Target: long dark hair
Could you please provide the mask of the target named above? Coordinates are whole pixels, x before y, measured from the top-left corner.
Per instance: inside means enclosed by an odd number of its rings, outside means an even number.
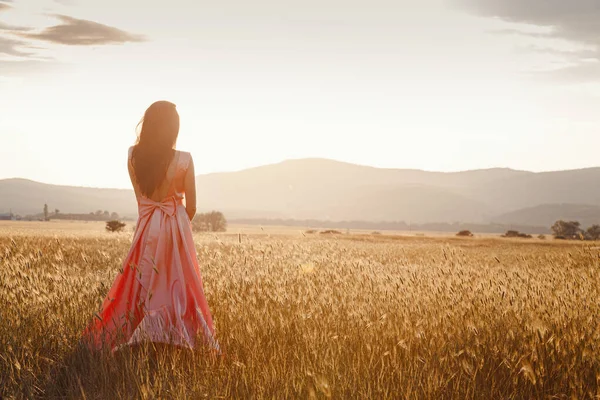
[[[138,126],[138,137],[132,153],[132,162],[137,183],[143,195],[150,197],[163,181],[175,152],[175,148],[180,126],[179,115],[174,104],[167,101],[157,101],[148,108]]]

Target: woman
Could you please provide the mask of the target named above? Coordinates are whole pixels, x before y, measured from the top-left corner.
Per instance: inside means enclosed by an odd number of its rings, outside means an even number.
[[[219,352],[219,347],[214,335],[213,322],[204,292],[193,240],[190,221],[196,213],[196,193],[193,161],[189,153],[175,150],[179,129],[179,116],[174,104],[164,101],[160,101],[151,105],[144,114],[136,145],[129,149],[128,169],[137,200],[139,216],[132,246],[102,306],[102,310],[84,332],[84,338],[89,340],[94,349],[109,348],[114,351],[121,346],[148,341],[171,344],[191,348],[196,346],[197,337],[202,337],[204,342]]]

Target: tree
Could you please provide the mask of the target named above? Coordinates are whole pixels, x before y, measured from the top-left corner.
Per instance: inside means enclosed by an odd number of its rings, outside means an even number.
[[[582,231],[580,228],[580,223],[576,221],[568,221],[558,220],[552,227],[553,235],[558,239],[577,239],[581,237]]]
[[[523,238],[527,239],[532,238],[532,235],[531,235],[514,230],[509,230],[501,237],[508,238]]]
[[[588,228],[585,235],[587,240],[593,240],[595,241],[600,239],[600,225],[592,225],[592,226]]]
[[[48,205],[46,204],[44,204],[44,208],[43,211],[44,215],[44,219],[45,221],[49,221],[49,214]]]
[[[119,232],[123,231],[126,225],[126,224],[120,221],[116,220],[106,221],[106,230],[109,232]]]
[[[55,209],[54,214],[57,215],[61,212],[60,211],[59,209]]]
[[[223,213],[217,211],[213,211],[208,213],[203,213],[197,214],[194,218],[192,222],[192,227],[194,231],[209,232],[225,232],[227,228],[227,222]]]
[[[472,237],[474,236],[473,233],[468,230],[464,230],[457,233],[456,236],[463,237]]]
[[[114,212],[112,212],[110,216],[111,220],[118,220],[119,218],[119,217],[118,213]]]

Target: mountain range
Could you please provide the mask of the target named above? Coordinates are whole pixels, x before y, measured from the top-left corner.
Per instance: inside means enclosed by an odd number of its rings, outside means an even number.
[[[293,219],[387,221],[405,221],[411,223],[446,222],[520,224],[548,226],[558,219],[580,220],[582,225],[600,223],[600,168],[538,173],[501,168],[448,173],[401,169],[385,169],[358,165],[324,159],[299,159],[233,172],[199,175],[196,179],[199,210],[221,210],[228,218]],[[88,213],[99,209],[113,211],[125,216],[136,216],[136,206],[132,190],[77,187],[45,184],[23,179],[0,179],[0,212],[12,211],[22,215],[39,213],[45,203],[66,213]]]

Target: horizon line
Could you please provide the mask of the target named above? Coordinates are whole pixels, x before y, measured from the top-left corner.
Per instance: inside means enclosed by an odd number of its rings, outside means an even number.
[[[329,158],[317,157],[305,157],[303,158],[290,158],[275,162],[234,170],[203,173],[195,175],[196,178],[205,176],[236,173],[280,165],[288,162],[309,161],[323,161],[381,170],[410,171],[437,174],[456,174],[474,172],[500,170],[506,170],[531,174],[558,173],[562,172],[579,171],[600,168],[600,166],[595,166],[558,170],[548,170],[536,171],[517,169],[509,167],[489,167],[450,171],[431,170],[415,168],[381,167],[365,164],[356,163]],[[23,177],[10,177],[6,178],[0,178],[0,182],[11,180],[20,180],[47,185],[56,186],[98,189],[121,190],[134,190],[130,188],[89,186],[70,184],[62,184],[39,181]]]

